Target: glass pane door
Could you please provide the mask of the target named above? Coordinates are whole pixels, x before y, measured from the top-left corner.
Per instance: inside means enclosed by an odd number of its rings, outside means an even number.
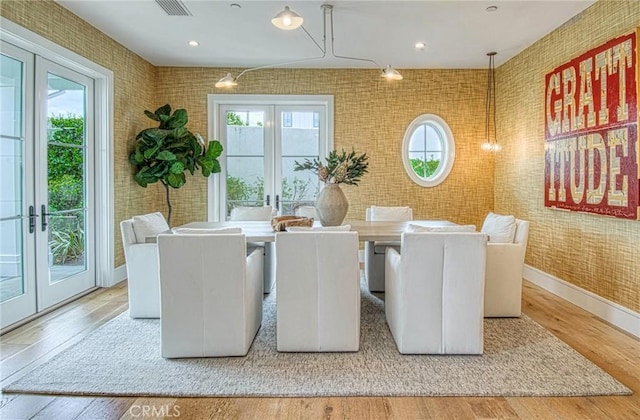
[[[93,127],[92,123],[93,109],[93,83],[92,79],[42,59],[37,59],[40,98],[46,98],[40,105],[38,140],[41,145],[39,157],[38,195],[40,204],[40,224],[37,235],[39,255],[47,255],[39,261],[40,272],[44,278],[38,281],[40,310],[83,291],[95,284],[93,248],[92,244],[93,222],[93,203],[87,187],[93,183],[92,161],[88,158],[93,155]]]
[[[232,208],[240,206],[255,206],[274,205],[274,196],[271,190],[271,176],[272,168],[271,149],[272,137],[269,131],[265,129],[270,119],[270,113],[268,108],[239,106],[221,108],[221,121],[227,122],[221,138],[224,149],[223,158],[226,162],[223,166],[223,174],[225,181],[226,199],[221,214],[225,215],[224,220],[228,219]]]
[[[313,160],[325,155],[324,144],[325,135],[322,131],[325,125],[323,108],[311,106],[277,106],[276,111],[277,118],[276,135],[278,148],[276,152],[277,159],[276,170],[277,194],[280,198],[280,213],[284,215],[293,214],[298,206],[312,206],[321,187],[318,177],[309,171],[294,171],[294,163],[297,161],[301,163],[306,159]]]
[[[316,174],[306,171],[294,171],[295,162],[326,157],[332,144],[327,97],[286,97],[251,95],[228,95],[229,102],[213,103],[215,134],[223,144],[224,150],[221,161],[222,171],[219,178],[224,181],[209,190],[217,199],[208,202],[218,210],[208,213],[213,220],[228,220],[231,210],[238,206],[258,206],[271,205],[279,215],[295,214],[297,207],[313,205],[321,186]]]
[[[33,150],[29,141],[32,137],[31,123],[25,111],[32,103],[30,99],[33,92],[27,80],[33,77],[33,56],[25,51],[2,42],[0,60],[0,178],[2,182],[0,195],[0,329],[36,312],[35,274],[33,256],[33,252],[26,252],[34,246],[33,234],[29,232],[30,221],[29,214],[29,206],[33,201],[33,190],[26,187],[33,182],[29,160],[25,159]]]
[[[0,328],[6,327],[95,286],[94,213],[92,188],[93,182],[93,79],[72,71],[5,42],[0,41],[0,176],[3,184],[0,190]]]

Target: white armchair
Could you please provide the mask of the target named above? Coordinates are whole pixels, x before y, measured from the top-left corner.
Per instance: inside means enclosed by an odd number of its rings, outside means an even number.
[[[264,293],[270,293],[275,283],[275,247],[273,243],[255,242],[250,242],[247,246],[249,254],[255,249],[261,249],[263,253],[264,270],[263,281],[264,281],[263,288]],[[270,221],[276,214],[275,209],[271,206],[245,206],[247,207],[239,206],[232,209],[229,220],[234,221]]]
[[[237,206],[239,207],[234,207],[231,211],[229,220],[236,221],[270,221],[273,216],[275,216],[275,212],[273,206]]]
[[[528,238],[529,222],[515,218],[515,233],[513,243],[494,243],[490,241],[487,246],[487,254],[485,288],[484,317],[521,317],[522,286],[523,270]]]
[[[157,247],[157,243],[146,243],[144,238],[168,231],[169,227],[161,213],[158,212],[140,216],[134,216],[134,218],[122,221],[120,225],[126,264],[128,284],[129,313],[132,318],[158,318],[160,314],[160,294]]]
[[[277,350],[289,352],[316,352],[355,351],[359,350],[360,326],[360,299],[358,251],[358,232],[306,230],[308,231],[282,232],[276,234],[277,261],[277,293],[276,297],[277,319]]]
[[[401,243],[402,255],[393,248],[387,248],[385,284],[385,312],[387,321],[399,351],[404,354],[483,354],[483,302],[487,235],[477,232],[453,232],[449,233],[403,233]]]
[[[312,218],[315,220],[319,220],[314,206],[299,206],[294,209],[294,214],[297,216],[303,217]]]
[[[368,282],[369,290],[373,292],[385,292],[385,253],[387,247],[392,247],[400,252],[400,242],[365,241],[364,246],[364,254],[365,276]],[[404,221],[413,220],[412,208],[408,207],[383,207],[373,206],[366,209],[365,221]]]
[[[161,353],[164,358],[242,356],[246,355],[262,322],[262,254],[258,249],[247,256],[245,235],[240,233],[219,233],[215,234],[190,234],[158,235],[158,251],[160,262],[161,310]]]

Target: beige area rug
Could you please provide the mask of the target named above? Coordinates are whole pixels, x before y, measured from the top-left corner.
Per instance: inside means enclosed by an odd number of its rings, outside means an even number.
[[[566,396],[631,394],[630,390],[525,315],[520,319],[485,319],[485,354],[481,356],[428,356],[399,354],[385,320],[383,301],[367,292],[362,284],[361,350],[356,353],[277,353],[275,343],[275,292],[265,298],[263,323],[247,357],[165,360],[160,355],[159,320],[133,320],[125,313],[106,324],[73,346],[5,388],[5,392],[124,396],[458,396]]]

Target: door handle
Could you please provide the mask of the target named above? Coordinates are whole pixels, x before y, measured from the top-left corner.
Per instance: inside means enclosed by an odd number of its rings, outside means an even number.
[[[270,195],[266,195],[266,204],[267,206],[270,205]]]
[[[41,218],[42,216],[41,223],[41,231],[46,231],[48,224],[47,216],[51,215],[45,211],[47,210],[47,209],[45,205],[41,205]]]
[[[29,233],[33,233],[35,232],[36,222],[36,217],[38,216],[35,212],[35,208],[32,204],[29,207]]]
[[[280,200],[279,195],[276,195],[275,203],[275,207],[279,212],[280,208],[279,208],[280,206]]]

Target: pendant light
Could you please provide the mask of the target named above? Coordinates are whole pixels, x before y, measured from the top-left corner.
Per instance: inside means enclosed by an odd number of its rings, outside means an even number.
[[[276,15],[271,21],[273,25],[280,29],[285,30],[293,30],[299,27],[303,24],[304,19],[299,15],[290,9],[289,6],[285,6],[285,9]]]
[[[285,30],[292,30],[300,27],[322,53],[319,56],[300,59],[255,67],[246,69],[242,71],[234,78],[229,72],[215,84],[215,88],[228,88],[237,86],[237,80],[243,75],[248,72],[256,70],[283,66],[296,63],[327,58],[327,51],[331,57],[338,59],[366,62],[370,63],[381,69],[380,76],[385,79],[395,81],[402,80],[402,76],[396,69],[389,65],[384,69],[373,59],[339,55],[335,53],[334,48],[333,11],[333,6],[329,4],[322,4],[321,8],[323,16],[323,32],[322,45],[313,38],[303,25],[304,19],[299,15],[287,6],[271,20],[272,24],[278,28]],[[327,39],[330,39],[330,49],[327,48]],[[327,32],[327,23],[331,32]]]
[[[499,152],[501,148],[497,141],[496,124],[496,104],[495,81],[495,71],[494,58],[497,53],[495,52],[486,53],[489,58],[489,63],[487,81],[487,88],[485,104],[485,141],[481,146],[482,149],[488,152]],[[491,138],[491,134],[493,134],[493,138]]]

